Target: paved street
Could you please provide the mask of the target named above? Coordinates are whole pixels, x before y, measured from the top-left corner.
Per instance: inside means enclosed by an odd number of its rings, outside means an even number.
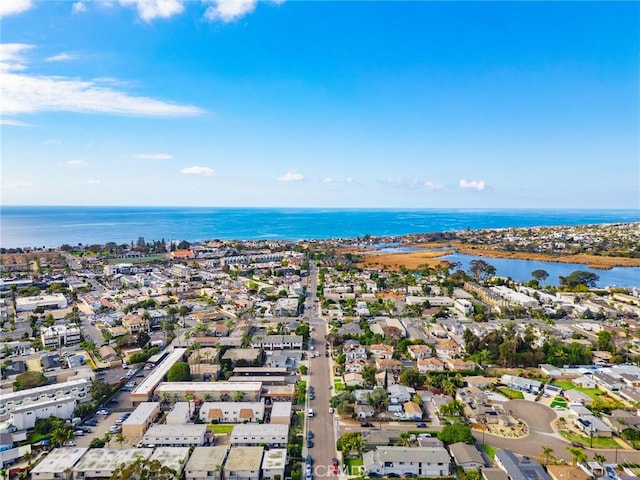
[[[337,417],[329,413],[329,402],[334,390],[328,388],[331,384],[330,365],[331,359],[325,356],[325,336],[327,332],[326,322],[318,316],[316,289],[317,283],[317,267],[313,264],[310,270],[310,281],[308,287],[309,296],[306,303],[305,314],[313,329],[311,333],[311,344],[315,349],[308,354],[319,352],[319,357],[309,358],[309,364],[308,385],[314,387],[315,393],[315,400],[308,400],[307,410],[312,407],[316,415],[312,418],[306,417],[307,429],[312,431],[314,435],[314,448],[304,449],[303,454],[310,454],[314,460],[314,477],[323,477],[332,474],[332,458],[337,457],[335,446],[336,441],[335,432]]]
[[[517,453],[535,458],[539,457],[543,447],[551,447],[554,451],[554,456],[558,459],[563,459],[571,463],[571,454],[567,451],[567,447],[571,447],[570,443],[552,430],[551,423],[556,417],[556,412],[544,405],[522,400],[513,400],[505,403],[505,408],[510,409],[514,416],[521,419],[529,425],[530,433],[526,437],[519,439],[504,438],[484,433],[484,442],[495,447],[509,449]],[[590,460],[598,453],[606,457],[608,462],[640,462],[640,451],[617,449],[596,449],[584,448]],[[475,430],[473,435],[481,444],[483,440],[483,432]]]

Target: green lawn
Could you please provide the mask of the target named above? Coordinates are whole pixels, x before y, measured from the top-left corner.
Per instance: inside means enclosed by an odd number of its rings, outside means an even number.
[[[523,399],[524,397],[523,393],[519,391],[507,388],[508,387],[498,387],[497,390],[501,393],[507,397],[511,399]]]
[[[338,378],[334,378],[334,389],[337,391],[341,391],[345,390],[345,386],[343,382],[339,379]]]
[[[211,424],[206,426],[208,431],[212,431],[216,434],[229,434],[233,431],[234,424]]]
[[[357,475],[359,472],[359,467],[363,466],[363,461],[362,457],[357,457],[355,458],[348,458],[344,460],[344,463],[347,467],[347,472],[351,475]]]
[[[551,385],[555,385],[565,390],[575,389],[576,388],[574,384],[570,381],[565,381],[555,380],[551,382]]]
[[[493,461],[494,461],[494,457],[495,453],[498,449],[499,448],[489,445],[483,444],[481,446],[483,450],[489,458]]]
[[[127,257],[122,257],[106,259],[108,264],[116,264],[125,262],[128,263],[137,264],[157,262],[163,262],[167,260],[167,255],[155,255],[153,256],[136,258],[138,257],[129,258]]]
[[[619,444],[613,438],[601,437],[593,437],[593,448],[618,448]],[[586,447],[590,447],[591,441],[589,437],[585,436],[575,435],[570,433],[566,431],[560,431],[561,435],[569,440],[573,442],[578,442],[582,443]]]
[[[576,387],[574,389],[588,396],[592,399],[594,399],[598,396],[607,395],[602,391],[596,388],[591,389],[589,388]]]
[[[555,397],[551,403],[550,406],[552,408],[558,406],[566,408],[567,406],[567,402],[561,397]]]

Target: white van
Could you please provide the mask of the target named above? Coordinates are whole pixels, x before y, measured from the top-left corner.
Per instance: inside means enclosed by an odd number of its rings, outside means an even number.
[[[308,411],[308,417],[312,418],[313,417],[315,416],[314,410],[311,407]]]

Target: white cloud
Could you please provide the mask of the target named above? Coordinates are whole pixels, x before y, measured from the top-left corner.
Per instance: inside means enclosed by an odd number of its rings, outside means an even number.
[[[120,0],[120,4],[125,5],[131,5],[136,7],[139,18],[146,22],[149,22],[157,18],[169,18],[175,15],[181,14],[184,10],[184,6],[182,2],[177,0]]]
[[[86,12],[87,9],[85,4],[83,2],[79,1],[74,3],[73,2],[72,11],[74,13],[82,13]]]
[[[25,182],[24,181],[20,182],[6,183],[2,184],[2,189],[5,190],[27,190],[33,187],[33,183],[31,182]]]
[[[467,189],[481,191],[485,189],[486,185],[484,181],[483,180],[479,181],[474,180],[468,181],[465,179],[461,179],[459,182],[459,187],[463,189]]]
[[[57,55],[52,56],[45,59],[48,62],[56,62],[72,60],[76,58],[77,58],[76,55],[69,54],[69,53],[64,52]]]
[[[322,181],[322,183],[333,183],[334,181],[332,177],[325,177]]]
[[[211,176],[215,174],[215,170],[211,168],[202,166],[193,166],[191,167],[186,167],[180,170],[180,174],[191,175],[196,175]]]
[[[30,0],[3,0],[0,3],[0,18],[10,15],[15,14],[21,13],[28,10],[33,7],[34,3]]]
[[[0,125],[10,126],[23,127],[30,127],[34,125],[28,123],[17,120],[2,118],[0,118]]]
[[[165,153],[140,153],[138,154],[134,154],[133,157],[137,159],[144,160],[169,160],[173,158],[173,156]]]
[[[87,165],[87,163],[83,160],[71,160],[67,161],[60,164],[66,166],[71,167],[79,167]]]
[[[425,188],[431,190],[435,190],[442,189],[444,186],[440,184],[435,183],[427,180],[423,184]]]
[[[136,116],[170,117],[193,116],[203,114],[203,110],[195,106],[175,104],[147,97],[130,95],[121,89],[75,78],[56,76],[33,75],[14,72],[25,70],[23,54],[33,45],[23,44],[0,44],[0,90],[3,100],[2,109],[4,115],[14,115],[47,111],[62,111],[82,113],[97,113]]]
[[[213,4],[206,9],[204,16],[207,20],[216,21],[221,21],[227,23],[242,17],[247,14],[252,12],[255,8],[257,4],[257,0],[210,0],[208,1]]]
[[[98,179],[90,179],[86,182],[89,184],[94,185],[98,185],[102,183],[102,180]]]
[[[32,48],[33,48],[33,45],[20,43],[5,43],[0,45],[0,72],[19,71],[25,70],[27,68],[23,63],[25,60],[23,53]]]
[[[278,181],[283,182],[298,182],[304,180],[304,175],[296,171],[287,171],[282,175],[277,178]]]

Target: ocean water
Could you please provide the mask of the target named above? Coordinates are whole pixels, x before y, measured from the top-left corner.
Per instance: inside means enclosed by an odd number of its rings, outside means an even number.
[[[66,243],[71,245],[113,242],[126,243],[137,240],[141,235],[146,241],[159,240],[183,240],[194,241],[210,239],[238,240],[255,239],[285,239],[289,240],[310,239],[348,238],[366,235],[387,236],[471,229],[633,222],[640,221],[640,210],[514,210],[436,209],[432,210],[366,209],[240,208],[154,207],[67,207],[1,206],[0,211],[0,246],[5,248],[26,247],[53,247]]]

